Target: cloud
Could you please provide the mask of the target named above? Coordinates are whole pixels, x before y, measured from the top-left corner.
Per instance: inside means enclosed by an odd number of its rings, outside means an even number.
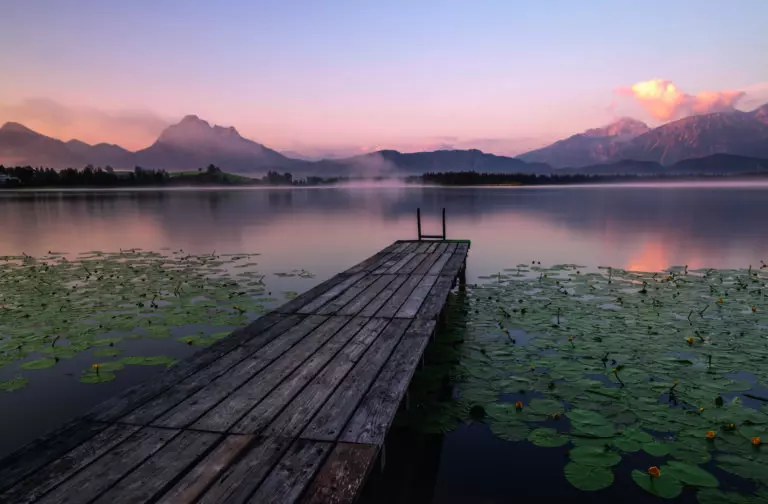
[[[745,96],[745,92],[732,90],[716,91],[703,91],[694,96],[682,91],[669,80],[661,79],[652,79],[650,80],[636,83],[630,88],[617,90],[617,94],[631,96],[654,118],[666,121],[696,114],[705,114],[733,109],[740,99]]]
[[[76,139],[92,144],[104,142],[117,144],[130,149],[138,149],[146,147],[152,143],[163,129],[169,125],[167,121],[149,112],[139,111],[106,111],[94,108],[78,107],[70,107],[49,99],[37,98],[25,100],[19,104],[0,104],[0,124],[9,121],[18,122],[43,134],[64,140]]]

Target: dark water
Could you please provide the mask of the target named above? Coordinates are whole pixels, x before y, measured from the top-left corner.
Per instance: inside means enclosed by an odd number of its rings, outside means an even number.
[[[472,240],[468,269],[468,281],[535,259],[543,264],[572,263],[652,270],[686,264],[692,269],[703,267],[748,267],[768,258],[768,185],[745,184],[714,185],[534,188],[466,188],[372,187],[305,189],[19,192],[0,192],[0,254],[43,254],[51,250],[73,253],[95,250],[180,248],[193,253],[261,252],[259,268],[264,274],[303,268],[316,274],[314,280],[267,277],[272,289],[305,290],[397,240],[416,237],[415,209],[422,207],[425,233],[439,232],[439,209],[446,207],[448,237]],[[526,502],[532,495],[592,499],[574,493],[561,474],[565,454],[556,449],[545,457],[534,454],[531,444],[499,442],[481,425],[473,425],[443,437],[393,432],[385,473],[375,475],[366,493],[369,502]],[[128,367],[112,382],[95,386],[82,385],[73,378],[87,363],[75,357],[50,372],[30,372],[30,385],[21,391],[0,394],[0,457],[123,389],[149,378],[158,368]],[[153,342],[153,353],[182,357],[194,350],[173,340]],[[621,499],[621,489],[634,483],[619,481],[593,502]],[[12,371],[0,369],[0,381],[13,376]],[[695,502],[693,492],[685,495]]]

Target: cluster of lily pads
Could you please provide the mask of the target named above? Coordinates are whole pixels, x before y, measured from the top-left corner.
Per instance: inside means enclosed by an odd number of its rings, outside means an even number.
[[[93,363],[80,375],[80,382],[97,383],[114,380],[116,371],[127,365],[172,365],[174,358],[166,356],[123,356],[122,341],[132,339],[176,338],[181,345],[206,346],[228,335],[232,330],[265,313],[280,301],[267,288],[264,275],[255,270],[254,254],[188,254],[184,250],[152,252],[135,249],[110,253],[95,251],[74,256],[64,253],[50,252],[41,258],[25,255],[0,257],[0,367],[18,366],[18,376],[0,383],[0,390],[14,391],[27,385],[26,371],[52,368],[62,359],[69,359],[90,351]],[[310,272],[298,270],[278,275],[311,278]],[[296,292],[286,291],[281,298],[292,298]]]
[[[446,323],[438,339],[427,348],[427,366],[417,374],[411,386],[411,409],[398,417],[398,421],[429,433],[448,433],[464,422],[484,422],[499,439],[567,449],[569,461],[564,468],[565,478],[578,489],[594,492],[613,484],[615,465],[639,451],[655,460],[655,466],[629,468],[636,485],[659,497],[676,498],[686,486],[696,487],[699,502],[766,502],[768,493],[768,435],[768,269],[762,265],[736,270],[690,270],[684,266],[653,274],[605,268],[589,271],[578,265],[521,265],[491,276],[450,297]],[[748,495],[721,489],[714,467],[749,482],[753,491]]]

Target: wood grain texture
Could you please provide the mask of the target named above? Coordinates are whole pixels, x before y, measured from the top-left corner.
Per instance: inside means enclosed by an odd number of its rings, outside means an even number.
[[[175,430],[161,429],[145,427],[132,435],[72,477],[68,479],[37,502],[44,504],[72,504],[89,503],[95,499],[130,472],[147,458],[159,450],[174,437],[179,433]]]
[[[358,313],[359,316],[370,317],[374,316],[403,284],[407,278],[406,276],[394,276],[393,280],[378,294]]]
[[[301,437],[309,439],[335,441],[341,433],[342,429],[375,379],[410,324],[409,320],[393,320],[360,359],[333,392],[302,433]],[[291,430],[282,429],[282,432],[293,434]]]
[[[273,504],[292,504],[297,500],[310,482],[330,451],[333,445],[330,443],[316,442],[304,440],[297,440],[284,456],[251,497],[248,502],[256,504],[268,503]]]
[[[363,319],[359,319],[360,324],[365,324],[337,354],[337,348],[325,348],[314,357],[313,362],[299,369],[279,387],[274,390],[261,402],[244,416],[230,431],[238,433],[259,433],[272,423],[272,428],[265,432],[270,435],[292,436],[281,431],[298,431],[310,418],[306,415],[311,415],[331,392],[333,387],[341,380],[370,345],[384,329],[387,324],[387,320],[377,319],[367,322]]]
[[[222,401],[191,426],[196,429],[220,432],[225,432],[243,416],[255,407],[288,377],[298,369],[305,369],[310,370],[320,362],[324,363],[326,358],[332,357],[336,350],[342,346],[360,330],[366,322],[364,319],[354,319],[334,317],[320,328],[323,332],[332,336],[320,350],[312,354],[307,362],[299,361],[288,356],[277,361],[270,366],[262,373],[254,377]]]
[[[413,251],[405,254],[390,267],[386,272],[388,274],[397,274],[402,267],[409,263],[416,255]]]
[[[406,318],[410,319],[414,318],[437,279],[437,276],[431,275],[425,275],[406,300],[404,302],[396,313],[394,317],[402,318]]]
[[[365,276],[365,272],[361,272],[349,276],[311,301],[307,303],[296,312],[300,313],[307,314],[313,313],[320,307],[332,300]]]
[[[220,475],[228,467],[244,452],[249,448],[250,443],[254,440],[254,436],[228,435],[213,451],[200,461],[171,488],[158,499],[157,504],[185,504],[196,502]]]
[[[402,284],[382,306],[374,316],[388,318],[394,317],[397,312],[405,301],[419,284],[423,277],[419,275],[411,275],[406,277],[405,281]]]
[[[217,504],[221,503],[234,504],[241,504],[247,502],[253,493],[281,458],[293,441],[292,439],[278,438],[258,438],[253,441],[251,448],[235,463],[226,468],[210,486],[196,504]]]
[[[284,316],[277,313],[270,313],[260,318],[243,328],[234,331],[231,335],[208,348],[202,349],[189,358],[171,367],[162,374],[149,381],[136,386],[100,404],[85,415],[100,421],[114,421],[173,386],[182,380],[213,363],[245,342],[251,340],[259,341],[264,331],[283,320]]]
[[[77,419],[20,448],[0,461],[0,491],[16,484],[25,477],[63,456],[78,445],[88,440],[105,429],[108,425],[88,421],[81,419]]]
[[[205,368],[183,380],[163,393],[124,416],[120,421],[131,424],[147,425],[188,397],[201,389],[206,385],[257,350],[267,350],[284,347],[285,341],[277,337],[284,334],[290,329],[297,326],[304,327],[301,316],[290,315],[261,333],[261,338],[251,340],[218,359]]]
[[[396,242],[387,247],[354,266],[344,271],[341,275],[350,275],[369,270],[372,266],[384,257],[394,252],[401,247],[402,243]]]
[[[381,275],[375,280],[372,284],[357,296],[339,309],[338,308],[337,315],[356,315],[364,308],[381,292],[395,279],[395,275]]]
[[[51,463],[35,471],[16,485],[0,495],[0,502],[20,504],[33,502],[72,476],[80,470],[137,431],[139,427],[119,425],[111,425]]]
[[[375,464],[379,449],[376,445],[337,443],[309,487],[299,502],[303,504],[353,504],[364,486],[366,478]]]
[[[95,501],[95,504],[140,504],[149,502],[175,479],[179,475],[193,466],[204,453],[220,439],[221,435],[191,431],[183,431],[152,456]]]
[[[447,262],[439,274],[455,278],[458,274],[466,259],[466,255],[461,253],[455,252]]]
[[[389,428],[392,422],[426,346],[436,326],[436,322],[431,320],[417,320],[412,323],[374,383],[345,427],[340,438],[343,442],[372,444],[382,446]]]
[[[342,319],[330,321],[326,317],[310,316],[300,323],[292,327],[278,338],[268,344],[221,375],[152,423],[152,425],[168,427],[185,427],[192,423],[243,384],[279,358],[291,361],[298,365],[335,333],[346,321]]]
[[[420,254],[415,254],[411,261],[404,265],[397,273],[403,275],[408,275],[414,272],[424,261],[428,259],[428,254],[422,253],[418,253]]]
[[[360,280],[334,299],[330,301],[316,310],[316,313],[323,315],[331,315],[335,313],[358,296],[378,280],[379,277],[372,275],[368,275]]]
[[[437,320],[447,300],[448,295],[451,290],[453,279],[447,276],[439,276],[435,282],[426,298],[416,314],[417,319]]]

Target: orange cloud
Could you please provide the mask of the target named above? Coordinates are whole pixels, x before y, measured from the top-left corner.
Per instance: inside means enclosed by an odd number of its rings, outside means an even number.
[[[703,91],[694,96],[682,91],[669,80],[661,79],[652,79],[650,80],[636,83],[631,88],[618,90],[619,94],[631,96],[653,117],[662,120],[671,120],[695,114],[704,114],[732,109],[745,94],[743,91],[726,90],[722,91]]]

